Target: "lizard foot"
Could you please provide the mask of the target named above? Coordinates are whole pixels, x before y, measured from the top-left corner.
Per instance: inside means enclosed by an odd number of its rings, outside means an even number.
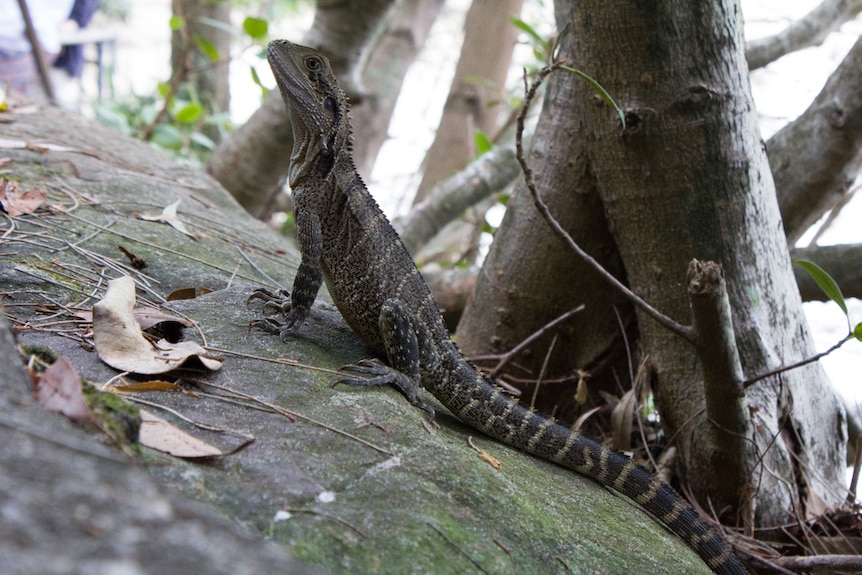
[[[252,328],[256,328],[273,335],[278,335],[283,342],[287,341],[288,335],[291,331],[292,326],[287,322],[280,322],[270,317],[266,317],[254,320],[249,323],[249,332]]]
[[[369,377],[343,377],[336,381],[333,385],[343,384],[372,386],[389,385],[398,390],[413,405],[426,411],[429,415],[429,420],[434,421],[435,411],[418,398],[419,384],[403,373],[385,364],[377,359],[366,359],[353,364],[341,367],[338,371],[351,373]]]
[[[287,314],[291,309],[291,299],[290,292],[284,289],[280,289],[277,295],[263,288],[260,288],[253,291],[246,301],[246,307],[253,299],[259,299],[265,301],[262,310],[265,314],[269,310],[274,310],[273,313],[278,313]]]

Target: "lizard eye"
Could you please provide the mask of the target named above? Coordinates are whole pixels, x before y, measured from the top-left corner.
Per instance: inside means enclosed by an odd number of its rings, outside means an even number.
[[[322,67],[322,63],[320,59],[313,56],[306,59],[305,64],[309,71],[319,71]]]

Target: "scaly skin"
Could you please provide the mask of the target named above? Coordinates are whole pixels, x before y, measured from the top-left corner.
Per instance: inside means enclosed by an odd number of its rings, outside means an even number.
[[[348,370],[367,377],[346,377],[342,382],[369,385],[393,384],[414,404],[434,414],[417,396],[421,385],[461,420],[501,442],[570,468],[620,492],[641,505],[693,548],[714,572],[724,575],[741,575],[747,572],[725,539],[669,486],[623,455],[527,409],[498,391],[463,355],[450,338],[439,311],[413,260],[357,173],[351,155],[347,99],[338,84],[326,59],[314,50],[279,39],[269,44],[268,57],[294,128],[294,145],[289,174],[294,200],[294,216],[302,257],[290,299],[258,290],[249,299],[258,298],[286,312],[283,324],[267,317],[252,324],[285,338],[304,322],[324,278],[336,306],[352,328],[389,366],[373,361],[361,362]]]

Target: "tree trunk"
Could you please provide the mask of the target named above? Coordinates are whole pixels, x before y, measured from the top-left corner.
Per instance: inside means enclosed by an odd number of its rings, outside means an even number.
[[[495,130],[500,104],[518,31],[510,22],[511,17],[519,15],[523,0],[473,0],[466,17],[464,41],[455,73],[435,138],[424,160],[424,172],[415,201],[420,202],[431,187],[462,169],[477,153],[474,143],[476,130],[490,135]]]
[[[757,127],[743,50],[741,10],[733,0],[705,4],[676,1],[637,9],[625,1],[574,0],[557,4],[557,29],[568,29],[560,56],[599,81],[626,112],[628,126],[622,131],[615,113],[600,102],[590,87],[571,73],[557,72],[550,83],[531,158],[539,189],[564,227],[598,260],[617,263],[609,269],[618,277],[626,278],[634,292],[680,323],[692,324],[685,272],[693,259],[712,260],[724,267],[733,331],[743,377],[751,377],[814,354],[793,276],[769,167]],[[846,433],[844,413],[819,365],[811,365],[756,382],[730,408],[746,415],[743,432],[745,452],[727,453],[720,444],[729,435],[706,418],[702,360],[711,365],[719,340],[702,333],[697,347],[637,312],[638,350],[647,359],[661,421],[680,452],[684,481],[697,500],[729,521],[771,527],[841,501]],[[479,347],[472,331],[483,314],[488,328],[517,340],[516,326],[554,305],[557,314],[584,301],[595,314],[616,298],[582,263],[563,256],[561,244],[546,237],[545,228],[520,189],[501,227],[459,331],[459,341],[473,354]],[[587,341],[611,341],[618,330],[612,323],[581,325],[586,316],[576,316],[570,326]],[[562,347],[558,340],[555,355],[579,354],[579,348]],[[751,472],[747,477],[728,477],[728,467]],[[533,226],[508,229],[531,218]],[[513,274],[525,281],[509,284]],[[530,284],[522,275],[535,275]],[[520,335],[532,330],[521,325]]]
[[[476,281],[476,292],[469,298],[457,331],[458,343],[469,356],[504,353],[553,320],[582,303],[587,308],[556,329],[539,338],[519,354],[515,362],[520,367],[507,373],[511,377],[536,379],[544,367],[545,379],[560,379],[578,370],[590,372],[590,390],[603,389],[616,394],[618,387],[615,374],[625,379],[628,369],[621,326],[630,338],[636,335],[632,308],[621,295],[608,289],[603,280],[586,268],[551,231],[539,216],[523,186],[519,185],[509,201],[507,210]],[[586,152],[587,136],[571,103],[581,84],[562,74],[550,78],[530,157],[537,182],[546,202],[566,230],[609,271],[622,280],[625,276],[589,166]],[[581,407],[570,402],[575,390],[571,387],[543,386],[537,395],[537,405],[571,422],[579,415]],[[546,361],[546,353],[555,338],[556,342]],[[533,389],[528,389],[524,396],[531,397]]]
[[[399,2],[393,9],[386,28],[372,48],[362,75],[362,80],[365,96],[362,105],[351,109],[355,134],[354,160],[361,173],[370,174],[379,151],[388,136],[388,127],[408,69],[424,46],[431,28],[444,4],[444,0],[412,0]]]

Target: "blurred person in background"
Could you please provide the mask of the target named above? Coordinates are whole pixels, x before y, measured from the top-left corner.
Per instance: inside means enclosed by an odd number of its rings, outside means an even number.
[[[3,99],[5,101],[9,95],[20,95],[35,100],[44,101],[46,97],[39,80],[37,66],[30,41],[27,36],[25,23],[18,0],[0,0],[0,85],[7,93]],[[46,62],[50,65],[61,52],[60,34],[63,25],[77,26],[73,19],[68,25],[76,0],[26,0],[31,21]]]

